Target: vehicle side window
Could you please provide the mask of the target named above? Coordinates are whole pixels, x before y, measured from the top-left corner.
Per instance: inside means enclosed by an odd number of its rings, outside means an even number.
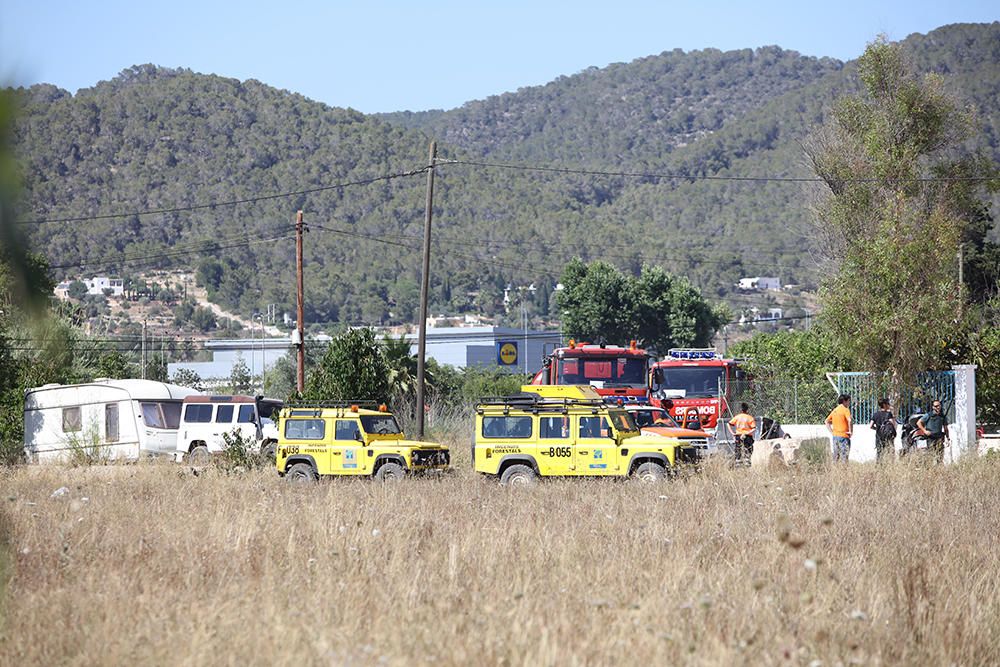
[[[184,414],[184,421],[188,423],[209,423],[212,419],[213,406],[209,404],[189,404],[185,407]]]
[[[82,430],[82,419],[80,407],[69,407],[62,409],[62,428],[63,432],[76,432]]]
[[[488,438],[514,438],[523,439],[530,438],[532,433],[532,418],[529,416],[516,416],[512,417],[492,416],[487,416],[483,418],[483,437]]]
[[[238,423],[256,423],[256,413],[254,405],[248,404],[240,406],[238,418]]]
[[[291,419],[285,421],[284,438],[291,440],[322,440],[325,436],[325,421],[321,419]]]
[[[596,438],[607,437],[608,433],[607,423],[604,417],[600,416],[579,417],[579,438]]]
[[[560,439],[569,437],[569,417],[557,416],[559,417],[541,417],[539,420],[539,437],[545,439]]]
[[[358,435],[360,437],[360,429],[357,422],[352,419],[347,420],[337,420],[335,428],[335,440],[356,440]]]
[[[218,423],[231,423],[233,419],[234,406],[230,405],[219,405],[216,410],[216,414],[215,421]]]

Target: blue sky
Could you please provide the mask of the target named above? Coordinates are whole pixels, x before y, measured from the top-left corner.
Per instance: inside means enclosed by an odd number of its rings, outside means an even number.
[[[799,2],[635,2],[624,0],[553,2],[510,0],[503,2],[311,2],[247,0],[239,3],[174,1],[86,2],[39,0],[0,0],[0,81],[18,86],[47,81],[72,91],[109,79],[126,67],[147,62],[243,79],[253,78],[331,104],[371,112],[455,107],[466,101],[542,83],[593,66],[602,66],[677,48],[689,50],[711,47],[725,50],[774,44],[809,55],[854,58],[878,32],[896,39],[954,22],[987,22],[1000,19],[1000,3],[980,1]]]

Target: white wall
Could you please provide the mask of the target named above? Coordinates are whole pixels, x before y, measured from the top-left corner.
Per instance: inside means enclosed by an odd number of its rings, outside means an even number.
[[[851,439],[851,448],[849,460],[859,462],[872,462],[876,461],[875,440],[875,431],[870,428],[868,424],[855,425],[855,431]],[[832,435],[825,425],[797,424],[790,425],[782,424],[784,432],[794,438],[810,439],[815,438],[825,438],[828,442],[832,453]],[[958,446],[953,447],[949,444],[945,450],[945,462],[952,462],[959,457]],[[897,453],[900,449],[900,437],[898,431],[894,446]],[[949,424],[949,433],[954,434],[959,426],[955,424]]]

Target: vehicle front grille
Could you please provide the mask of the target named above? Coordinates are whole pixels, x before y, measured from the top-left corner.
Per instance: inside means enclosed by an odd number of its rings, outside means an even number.
[[[435,467],[448,466],[450,462],[450,453],[446,450],[414,450],[411,455],[411,464],[416,467]]]

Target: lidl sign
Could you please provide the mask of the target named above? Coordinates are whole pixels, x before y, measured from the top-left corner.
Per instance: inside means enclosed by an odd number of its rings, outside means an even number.
[[[513,341],[497,341],[497,363],[502,366],[509,366],[516,365],[518,361],[518,349],[517,342]]]

